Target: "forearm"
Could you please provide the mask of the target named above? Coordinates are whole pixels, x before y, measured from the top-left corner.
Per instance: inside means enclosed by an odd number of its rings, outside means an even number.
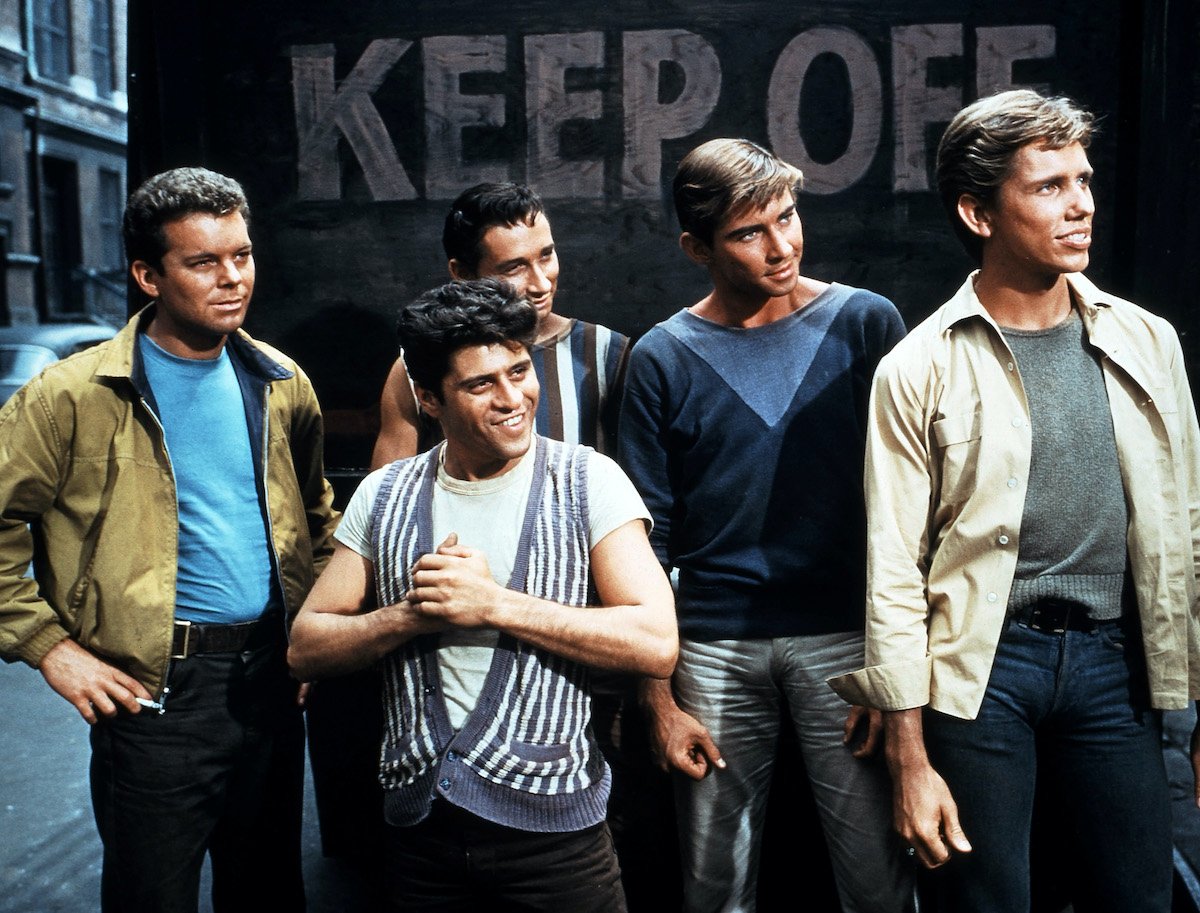
[[[598,607],[571,607],[503,588],[490,615],[490,625],[521,640],[561,656],[594,667],[637,674],[660,679],[668,678],[673,671],[678,652],[678,641],[673,612],[644,605],[621,605]]]
[[[658,715],[677,708],[670,678],[657,678],[643,677],[638,684],[638,703],[646,713],[652,715]]]
[[[419,617],[405,602],[361,614],[339,614],[331,612],[300,612],[292,628],[288,656],[289,667],[299,680],[308,681],[346,674],[371,666],[412,638],[441,629],[435,622]]]
[[[907,772],[928,768],[930,764],[926,751],[923,734],[922,708],[883,712],[885,756],[893,780],[899,780]]]

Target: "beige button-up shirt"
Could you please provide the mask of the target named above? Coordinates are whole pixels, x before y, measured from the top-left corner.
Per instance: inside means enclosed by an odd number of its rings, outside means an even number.
[[[1016,360],[996,324],[975,295],[973,273],[952,299],[917,327],[881,361],[874,381],[869,414],[865,488],[868,513],[868,578],[865,668],[830,680],[837,693],[850,702],[892,711],[924,706],[970,720],[978,714],[987,685],[1015,571],[1032,446],[1029,410]],[[1129,514],[1127,545],[1145,646],[1152,704],[1160,709],[1178,709],[1200,694],[1200,630],[1197,625],[1197,568],[1200,555],[1200,433],[1177,334],[1165,320],[1104,292],[1080,274],[1067,276],[1090,343],[1099,351]],[[1081,454],[1074,471],[1088,473],[1086,454]]]

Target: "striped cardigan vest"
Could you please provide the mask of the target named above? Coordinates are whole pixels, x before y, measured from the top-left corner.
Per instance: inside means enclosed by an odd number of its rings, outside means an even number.
[[[487,820],[528,831],[561,832],[580,830],[604,819],[611,775],[591,732],[587,668],[501,633],[477,704],[458,733],[451,728],[441,690],[437,658],[437,634],[415,637],[388,656],[383,662],[385,719],[380,771],[387,820],[394,825],[412,825],[425,818],[436,795]],[[510,588],[565,605],[587,606],[590,593],[586,450],[535,436],[536,459]],[[398,603],[410,587],[411,568],[418,557],[432,551],[432,501],[440,448],[391,465],[371,512],[376,591],[381,606]]]

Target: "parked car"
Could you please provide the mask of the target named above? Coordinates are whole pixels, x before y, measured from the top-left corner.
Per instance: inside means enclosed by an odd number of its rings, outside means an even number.
[[[5,402],[28,381],[49,364],[111,338],[116,332],[115,328],[99,323],[74,322],[0,327],[0,405]]]

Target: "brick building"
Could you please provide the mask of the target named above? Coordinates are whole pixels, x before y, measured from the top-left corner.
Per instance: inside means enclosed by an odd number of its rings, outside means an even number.
[[[126,146],[128,101],[126,91],[126,0],[0,0],[0,325],[82,319],[86,314],[117,324],[125,317],[125,284],[119,223],[126,193]]]

